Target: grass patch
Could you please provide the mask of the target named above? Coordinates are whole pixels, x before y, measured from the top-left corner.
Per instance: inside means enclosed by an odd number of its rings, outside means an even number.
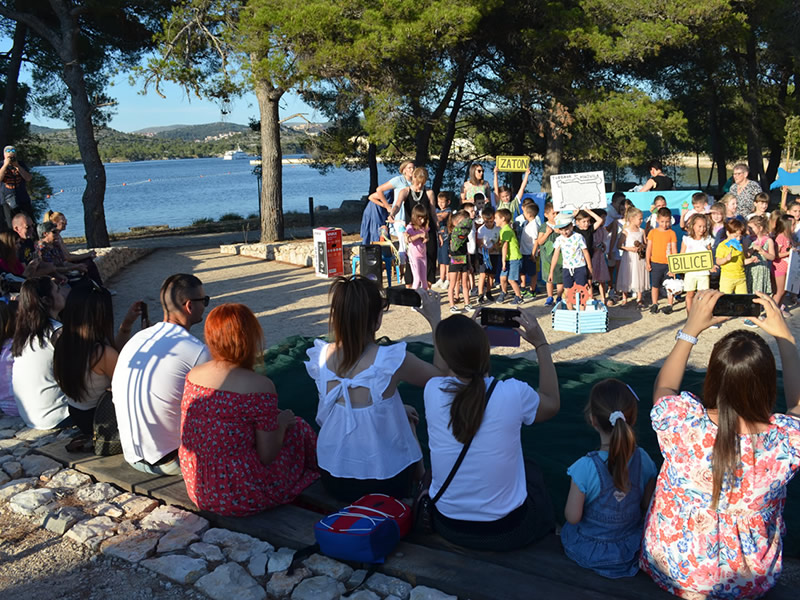
[[[192,222],[192,226],[203,225],[205,225],[210,224],[214,222],[214,219],[205,217],[207,218],[202,218],[193,220]]]
[[[226,213],[219,217],[218,222],[232,221],[239,221],[244,219],[244,217],[237,213]]]

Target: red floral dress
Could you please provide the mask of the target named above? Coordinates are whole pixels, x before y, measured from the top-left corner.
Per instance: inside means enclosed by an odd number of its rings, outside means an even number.
[[[712,479],[711,462],[717,427],[709,418],[699,399],[684,391],[680,396],[662,397],[651,410],[652,425],[657,434],[664,461],[658,477],[654,497],[646,517],[640,565],[662,588],[680,597],[690,599],[736,599],[760,597],[773,587],[782,569],[782,536],[785,530],[783,515],[787,484],[800,467],[800,419],[784,414],[771,415],[769,431],[753,435],[741,435],[739,439],[740,459],[732,481],[724,481],[717,510],[711,508]]]
[[[201,509],[228,516],[243,516],[291,502],[319,476],[316,459],[316,434],[306,422],[297,416],[295,426],[287,429],[279,455],[266,467],[258,458],[255,441],[255,430],[272,431],[277,430],[277,395],[266,393],[242,394],[208,388],[194,384],[186,380],[181,407],[181,444],[179,450],[181,469],[190,499]]]

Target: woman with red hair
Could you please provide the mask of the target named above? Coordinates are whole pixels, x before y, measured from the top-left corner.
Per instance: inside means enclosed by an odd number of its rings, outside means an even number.
[[[212,310],[206,320],[204,334],[213,360],[193,368],[187,375],[182,404],[180,462],[189,497],[199,508],[223,515],[243,516],[291,502],[319,476],[316,461],[316,435],[309,425],[290,410],[278,410],[275,386],[271,380],[253,371],[254,364],[262,349],[262,329],[252,311],[242,304],[227,303]]]

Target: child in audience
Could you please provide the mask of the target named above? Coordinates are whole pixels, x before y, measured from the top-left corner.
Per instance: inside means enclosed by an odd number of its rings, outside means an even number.
[[[592,277],[591,259],[583,236],[573,232],[572,219],[570,215],[562,214],[556,219],[555,226],[559,236],[554,243],[554,251],[550,266],[548,281],[552,283],[558,259],[563,255],[562,271],[565,290],[569,290],[574,286],[586,286]],[[570,311],[573,307],[568,293],[567,306]]]
[[[522,257],[518,240],[511,226],[512,214],[510,210],[502,208],[496,211],[496,219],[500,227],[501,265],[500,283],[501,291],[498,297],[498,302],[502,303],[505,299],[509,282],[515,297],[510,304],[516,305],[523,304],[519,282]]]
[[[611,236],[607,228],[603,225],[605,221],[606,211],[599,208],[596,212],[596,216],[601,219],[601,225],[594,230],[593,239],[593,249],[591,253],[592,259],[592,269],[594,276],[594,282],[597,283],[601,299],[604,304],[607,302],[606,289],[610,282],[610,274],[607,257],[610,246],[610,240]],[[609,298],[608,303],[614,304]]]
[[[666,277],[671,276],[668,270],[668,263],[667,256],[676,253],[677,239],[675,232],[671,230],[673,218],[669,208],[662,208],[658,210],[657,228],[651,230],[647,235],[647,243],[645,260],[647,269],[650,273],[651,297],[652,304],[649,312],[654,314],[658,313],[658,304],[660,291]],[[671,314],[674,301],[674,296],[668,290],[668,306],[662,311],[666,314]]]
[[[506,208],[511,212],[512,217],[520,214],[521,210],[520,206],[530,173],[530,167],[525,171],[521,185],[516,195],[513,199],[511,195],[512,191],[510,187],[506,186],[498,186],[498,175],[499,171],[497,166],[494,167],[494,193],[498,203],[496,209]]]
[[[11,347],[16,327],[17,311],[17,301],[0,301],[0,409],[5,416],[18,416],[19,412],[15,400],[12,385],[12,374],[13,358],[11,352]]]
[[[478,263],[477,244],[477,226],[475,222],[475,209],[474,204],[470,202],[462,203],[461,209],[466,211],[469,215],[472,224],[467,241],[467,260],[469,275],[469,283],[471,296],[477,296],[477,284]]]
[[[486,198],[485,194],[479,192],[474,195],[472,202],[474,203],[477,220],[477,224],[479,225],[483,224],[483,212],[484,208],[489,207],[492,211],[492,215],[494,212],[494,207],[491,202],[491,200]]]
[[[447,227],[449,218],[452,213],[450,206],[450,194],[447,192],[440,192],[437,196],[437,203],[438,207],[436,212],[437,222],[437,238],[438,244],[437,257],[437,261],[439,268],[439,278],[430,288],[437,289],[443,290],[448,288],[449,245],[449,232]]]
[[[589,255],[592,256],[594,247],[594,232],[604,225],[604,219],[598,216],[595,212],[588,208],[578,211],[574,218],[574,231],[583,236]]]
[[[770,296],[772,292],[770,266],[775,257],[775,247],[774,242],[768,234],[768,221],[766,217],[760,214],[750,216],[747,226],[750,239],[750,244],[746,251],[745,266],[748,293],[752,294],[759,292]],[[746,319],[743,324],[750,327],[758,326],[750,319]]]
[[[467,244],[469,233],[472,227],[472,222],[467,211],[460,210],[451,216],[449,281],[448,296],[451,313],[460,313],[461,309],[455,306],[458,299],[458,287],[460,283],[464,296],[465,310],[473,310],[473,306],[469,304],[469,268],[467,262]]]
[[[681,254],[707,251],[711,251],[714,241],[708,233],[708,219],[704,213],[696,212],[685,222],[687,233],[683,238],[681,245]],[[684,290],[686,294],[686,307],[687,313],[690,311],[695,294],[700,291],[710,289],[710,270],[684,273]]]
[[[800,203],[796,202],[789,202],[786,213],[793,219],[793,226],[791,238],[793,246],[797,247],[800,240]]]
[[[541,226],[533,254],[539,253],[542,274],[546,279],[546,286],[547,298],[544,306],[551,306],[556,302],[561,300],[563,291],[563,273],[561,257],[554,263],[552,261],[554,253],[554,244],[559,235],[555,229],[555,222],[557,215],[551,202],[546,202],[544,210],[545,221]],[[554,301],[554,285],[557,297]],[[553,274],[552,280],[545,275]],[[551,268],[554,264],[556,268]]]
[[[712,237],[716,237],[716,236],[720,230],[724,229],[724,224],[726,212],[726,206],[721,202],[716,202],[709,208],[709,217],[711,221],[711,232]]]
[[[645,231],[645,237],[649,234],[650,230],[658,228],[658,212],[663,208],[667,208],[667,203],[665,197],[661,195],[659,195],[654,198],[653,204],[651,207],[651,213],[646,222]],[[674,219],[670,211],[670,228],[674,223]]]
[[[520,251],[522,255],[521,280],[522,295],[524,299],[533,299],[536,293],[537,271],[534,249],[538,235],[540,225],[537,222],[539,207],[533,202],[527,202],[527,199],[523,204],[523,215],[526,220],[525,224],[522,229],[520,237]]]
[[[514,221],[514,226],[515,232],[521,232],[530,220],[525,215],[525,208],[528,206],[532,206],[535,212],[535,216],[533,220],[536,224],[537,228],[541,226],[541,220],[539,216],[539,207],[532,198],[525,198],[522,203],[522,213],[516,217]]]
[[[775,257],[772,263],[771,269],[772,277],[772,284],[774,291],[773,298],[784,313],[786,308],[781,303],[785,294],[785,285],[788,266],[788,258],[792,250],[791,235],[793,224],[791,217],[787,215],[780,215],[778,210],[773,212],[774,222],[772,231],[772,235],[775,245]]]
[[[415,204],[412,209],[410,223],[406,228],[405,235],[407,246],[409,266],[412,270],[413,278],[412,289],[428,289],[427,274],[427,259],[426,250],[429,232],[428,211],[422,204]]]
[[[658,469],[647,453],[637,446],[634,429],[638,411],[638,398],[629,386],[616,379],[606,379],[596,384],[592,389],[589,402],[585,410],[587,420],[600,436],[600,450],[591,452],[577,461],[567,470],[571,483],[565,509],[566,522],[561,531],[561,539],[566,555],[581,566],[609,578],[631,577],[637,573],[643,527],[643,519],[653,493]]]
[[[730,219],[725,224],[726,240],[718,246],[715,253],[716,263],[721,269],[719,290],[726,294],[747,294],[747,286],[744,265],[744,249],[741,241],[746,227],[739,219]]]
[[[648,277],[644,253],[646,246],[643,230],[641,226],[643,219],[642,211],[634,207],[628,209],[626,213],[626,223],[618,239],[618,246],[622,254],[619,264],[617,283],[616,289],[622,296],[623,305],[627,304],[629,293],[635,294],[638,309],[644,308],[642,293],[648,288]]]
[[[695,214],[707,214],[709,211],[708,203],[708,198],[706,194],[702,192],[697,192],[693,194],[691,199],[692,209],[681,211],[680,224],[680,228],[687,232],[691,231],[688,226],[689,219]]]
[[[477,252],[483,256],[479,268],[478,292],[481,303],[493,300],[491,291],[494,284],[494,277],[497,270],[500,266],[500,247],[499,240],[500,228],[495,225],[495,210],[489,205],[483,207],[481,213],[483,224],[477,229]]]
[[[753,201],[754,205],[754,212],[749,214],[746,218],[748,222],[755,216],[761,216],[767,219],[769,218],[770,214],[767,210],[769,203],[769,194],[760,191],[755,197]]]

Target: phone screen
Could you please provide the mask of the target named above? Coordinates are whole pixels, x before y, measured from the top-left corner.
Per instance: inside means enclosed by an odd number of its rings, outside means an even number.
[[[752,301],[758,296],[747,294],[727,294],[720,297],[714,307],[713,312],[713,316],[748,317],[758,317],[761,312],[761,306]]]
[[[419,294],[416,290],[399,287],[390,287],[386,289],[386,297],[390,305],[395,305],[417,307],[421,307],[422,304],[422,300]]]

